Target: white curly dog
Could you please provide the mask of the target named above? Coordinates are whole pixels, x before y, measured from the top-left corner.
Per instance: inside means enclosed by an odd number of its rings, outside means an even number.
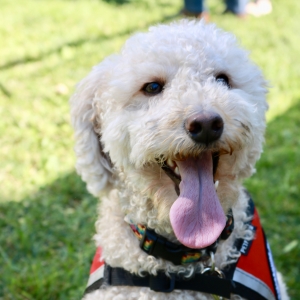
[[[89,75],[81,81],[71,100],[71,115],[76,141],[77,170],[93,195],[101,197],[100,213],[95,238],[100,257],[93,262],[100,265],[92,273],[84,299],[185,299],[288,299],[285,286],[280,276],[276,272],[267,243],[264,238],[257,214],[247,192],[243,189],[242,180],[253,174],[255,162],[260,158],[264,139],[267,85],[259,68],[249,61],[248,53],[240,48],[232,35],[203,22],[182,20],[169,25],[161,25],[150,28],[149,32],[135,34],[126,43],[119,55],[110,56],[93,69]]]

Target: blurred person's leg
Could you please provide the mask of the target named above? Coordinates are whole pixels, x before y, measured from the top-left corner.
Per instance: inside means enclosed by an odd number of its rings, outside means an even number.
[[[231,12],[235,14],[240,16],[244,16],[246,13],[246,6],[248,2],[248,0],[225,0],[226,8],[226,12]]]
[[[198,18],[203,18],[206,20],[208,20],[208,14],[207,9],[205,4],[205,0],[184,0],[184,6],[183,13],[188,16],[194,16]]]
[[[184,6],[187,11],[191,13],[197,14],[201,13],[205,11],[207,11],[204,0],[184,0]]]

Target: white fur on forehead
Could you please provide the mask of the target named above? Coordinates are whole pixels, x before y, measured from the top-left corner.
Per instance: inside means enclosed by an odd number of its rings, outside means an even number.
[[[143,61],[145,57],[151,53],[150,61],[154,58],[160,60],[161,54],[172,54],[171,60],[172,59],[176,58],[184,62],[186,57],[181,55],[184,53],[186,54],[190,53],[192,57],[188,57],[188,61],[198,61],[201,56],[201,49],[205,51],[205,55],[210,54],[212,55],[205,58],[210,59],[217,58],[214,53],[227,57],[239,55],[239,61],[242,55],[245,60],[247,60],[247,52],[238,48],[235,36],[218,28],[213,24],[205,24],[204,22],[181,20],[181,21],[169,24],[170,25],[159,25],[154,27],[150,27],[149,31],[145,33],[137,33],[127,40],[122,50],[121,55],[132,58],[138,61]],[[200,50],[200,52],[195,52],[196,50]]]
[[[161,25],[149,28],[149,32],[136,34],[128,39],[121,51],[122,63],[116,68],[114,77],[118,77],[120,82],[122,78],[127,78],[130,74],[135,76],[134,80],[140,80],[160,75],[161,77],[168,76],[168,71],[180,66],[184,66],[199,70],[203,74],[207,74],[215,75],[221,72],[229,72],[231,81],[240,88],[252,94],[261,93],[265,88],[266,83],[263,78],[260,69],[255,66],[249,59],[249,53],[240,47],[234,35],[217,28],[214,24],[206,24],[202,22],[182,20],[180,22],[176,22],[169,25]],[[257,86],[249,84],[253,80]]]

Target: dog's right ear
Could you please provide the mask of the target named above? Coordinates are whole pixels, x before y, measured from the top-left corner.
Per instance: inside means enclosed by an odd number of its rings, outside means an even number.
[[[94,99],[96,95],[101,97],[101,89],[103,89],[104,80],[107,67],[107,63],[102,63],[94,68],[89,75],[78,84],[76,91],[70,100],[71,112],[71,122],[75,131],[75,146],[74,148],[77,160],[76,163],[76,169],[78,173],[87,184],[87,190],[95,196],[99,196],[100,192],[111,185],[112,181],[112,168],[109,157],[103,153],[100,137],[94,130],[95,125],[96,113],[94,103]]]

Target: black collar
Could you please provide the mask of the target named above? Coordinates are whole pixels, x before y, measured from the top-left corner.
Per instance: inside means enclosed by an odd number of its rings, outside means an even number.
[[[144,252],[157,258],[161,258],[169,261],[176,265],[185,265],[189,263],[199,262],[200,261],[202,262],[207,260],[210,258],[211,254],[216,252],[219,240],[225,240],[229,237],[232,232],[234,228],[234,221],[233,216],[231,208],[227,215],[227,220],[226,225],[221,234],[219,238],[211,245],[205,248],[199,249],[195,249],[189,248],[181,244],[176,244],[169,241],[164,237],[158,234],[153,230],[148,228],[145,226],[140,224],[136,225],[132,224],[130,226],[134,233],[140,241],[140,247]]]

